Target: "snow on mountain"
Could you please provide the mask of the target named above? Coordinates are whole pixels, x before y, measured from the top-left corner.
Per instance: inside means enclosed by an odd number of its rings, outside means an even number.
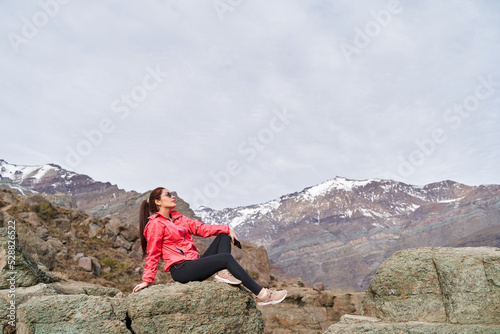
[[[60,174],[64,179],[69,179],[78,174],[71,172],[69,172],[63,169],[59,166],[54,164],[50,164],[35,166],[16,165],[7,163],[5,160],[0,160],[0,177],[5,178],[9,178],[14,182],[18,184],[24,184],[27,180],[32,184],[36,184],[40,182],[43,178],[51,174]]]
[[[303,198],[311,202],[320,197],[333,190],[337,190],[352,191],[353,188],[357,187],[361,187],[366,185],[376,180],[377,179],[361,181],[349,180],[345,178],[341,177],[336,177],[336,178],[329,180],[315,186],[307,188],[303,191],[302,198]]]
[[[385,219],[403,214],[413,213],[425,203],[450,203],[460,200],[454,197],[450,198],[449,185],[455,186],[455,183],[440,185],[414,186],[391,180],[374,179],[362,180],[353,180],[342,177],[336,177],[319,184],[306,188],[298,193],[284,195],[277,199],[265,203],[235,208],[228,208],[220,210],[214,210],[204,207],[194,212],[205,222],[211,224],[226,224],[233,228],[246,223],[252,223],[264,216],[272,216],[276,214],[278,208],[291,200],[297,205],[304,205],[316,207],[318,221],[325,212],[347,219],[362,216],[375,219]]]

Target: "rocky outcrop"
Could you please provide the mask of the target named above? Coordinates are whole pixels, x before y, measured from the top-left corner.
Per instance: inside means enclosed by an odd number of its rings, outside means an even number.
[[[266,334],[280,333],[285,334],[299,333],[320,334],[327,330],[332,323],[338,322],[341,316],[345,314],[355,314],[359,315],[361,311],[361,301],[365,294],[364,292],[357,292],[335,293],[331,291],[320,291],[309,288],[288,286],[280,285],[277,289],[286,289],[288,292],[287,298],[281,304],[260,307],[264,320]]]
[[[127,300],[128,310],[132,329],[136,334],[145,333],[262,333],[264,328],[261,312],[257,310],[253,295],[246,289],[216,282],[193,282],[186,284],[157,285],[128,296]]]
[[[136,293],[125,296],[117,290],[80,282],[65,281],[60,283],[41,284],[16,290],[17,312],[16,328],[18,333],[26,334],[37,333],[134,333],[138,334],[145,333],[263,333],[263,322],[261,313],[257,308],[252,294],[246,290],[216,282],[195,282],[184,284],[153,285]],[[0,290],[0,313],[4,313],[8,305],[6,290]],[[0,327],[7,331],[9,326],[3,322]]]
[[[0,284],[0,289],[9,289],[14,286],[17,287],[25,287],[34,285],[40,283],[47,283],[59,281],[59,278],[46,271],[37,263],[32,259],[30,255],[21,248],[14,229],[5,228],[0,228],[0,271],[1,275]]]
[[[329,329],[327,333],[386,333],[397,329],[404,333],[500,333],[500,248],[478,247],[476,248],[433,248],[411,249],[397,252],[381,265],[370,285],[362,304],[364,317],[343,316],[340,322]]]

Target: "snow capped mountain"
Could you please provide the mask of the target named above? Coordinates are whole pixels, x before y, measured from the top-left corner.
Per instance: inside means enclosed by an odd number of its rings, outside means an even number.
[[[53,195],[50,200],[61,206],[65,206],[78,209],[97,217],[118,216],[127,223],[137,225],[138,210],[140,203],[147,195],[138,193],[134,191],[126,191],[108,182],[95,181],[89,176],[72,172],[54,164],[50,164],[35,166],[29,166],[10,164],[0,158],[0,187],[14,189],[23,195],[29,195],[35,193],[43,193]],[[184,202],[181,198],[177,197],[177,206],[179,210],[189,216],[193,214],[188,204]]]
[[[76,202],[78,209],[85,211],[98,216],[102,216],[109,212],[109,207],[113,205],[122,205],[125,201],[136,198],[139,194],[133,191],[128,192],[112,184],[96,181],[86,175],[74,173],[54,164],[50,164],[35,166],[30,166],[10,164],[4,160],[0,160],[0,175],[2,182],[10,187],[19,190],[22,195],[24,189],[28,189],[33,192],[52,194],[66,194],[72,196]]]
[[[476,242],[468,237],[488,230],[487,242],[500,244],[500,216],[500,185],[472,187],[451,181],[444,181],[421,186],[411,185],[391,180],[372,179],[359,181],[337,177],[319,184],[265,203],[243,207],[214,210],[204,207],[194,212],[205,222],[213,224],[227,224],[236,230],[239,237],[265,247],[268,251],[270,258],[287,272],[301,275],[305,279],[312,282],[321,282],[328,286],[359,289],[366,288],[375,270],[382,261],[396,250],[410,247],[441,246],[451,245],[458,240],[465,243]],[[469,224],[472,218],[475,224]]]
[[[337,177],[317,185],[306,188],[299,193],[289,194],[265,203],[236,208],[228,208],[220,210],[213,210],[207,207],[202,207],[194,212],[206,222],[212,224],[224,223],[234,228],[242,224],[252,222],[260,217],[271,214],[283,205],[292,201],[296,203],[308,203],[308,206],[316,207],[322,211],[328,211],[340,217],[351,218],[355,215],[359,215],[371,218],[387,218],[397,216],[401,214],[415,212],[422,204],[437,203],[451,203],[461,199],[456,197],[455,192],[460,192],[471,187],[450,181],[445,181],[438,184],[432,184],[424,186],[414,186],[390,180],[373,179],[360,181],[350,180],[343,177]],[[384,203],[388,198],[394,198],[397,193],[399,197],[405,197],[405,201],[391,202]],[[347,203],[341,199],[346,196],[353,196],[352,200]],[[325,203],[325,199],[333,196],[332,200]]]
[[[0,160],[0,177],[4,178],[8,178],[17,184],[24,185],[28,184],[32,185],[40,183],[44,178],[58,176],[65,180],[65,184],[71,184],[71,178],[77,175],[76,173],[67,171],[55,164],[49,164],[38,166],[29,166],[9,164],[4,160]]]

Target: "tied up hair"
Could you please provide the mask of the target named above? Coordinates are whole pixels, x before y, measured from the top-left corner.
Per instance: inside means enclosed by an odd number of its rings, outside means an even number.
[[[141,243],[142,253],[143,259],[147,254],[147,241],[144,236],[144,230],[149,220],[149,216],[159,210],[154,200],[159,200],[161,196],[164,189],[166,189],[162,187],[158,187],[152,191],[148,199],[149,200],[143,200],[140,206],[139,221],[139,231]]]

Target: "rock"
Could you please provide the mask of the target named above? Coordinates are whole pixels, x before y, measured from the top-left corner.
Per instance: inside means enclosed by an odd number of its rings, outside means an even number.
[[[363,292],[357,292],[335,294],[331,291],[319,291],[309,288],[283,286],[275,288],[279,289],[286,289],[288,292],[287,298],[281,304],[259,307],[263,315],[265,326],[265,333],[297,333],[320,334],[327,330],[331,324],[337,322],[343,314],[349,313],[360,314],[361,306],[361,301],[365,293]]]
[[[104,226],[107,228],[111,231],[113,232],[113,234],[117,235],[119,234],[121,230],[125,228],[125,224],[122,222],[120,218],[116,217],[112,217],[108,223]]]
[[[78,260],[78,265],[85,270],[89,272],[93,271],[92,270],[92,261],[90,257],[80,257]]]
[[[45,333],[162,333],[257,333],[263,333],[263,323],[261,313],[256,307],[253,295],[245,289],[215,282],[194,282],[183,284],[154,285],[126,297],[117,290],[86,283],[73,281],[38,285],[27,288],[18,288],[17,331],[24,334]],[[0,315],[4,315],[8,307],[5,290],[0,292]],[[5,326],[6,322],[1,318],[0,326]]]
[[[16,225],[19,241],[22,248],[34,258],[38,261],[42,263],[46,266],[51,270],[55,267],[55,261],[56,251],[38,235],[30,229],[23,223],[19,221],[16,221]]]
[[[476,248],[428,248],[403,250],[394,254],[381,265],[370,285],[363,303],[363,314],[371,316],[375,316],[385,320],[397,322],[413,321],[434,322],[445,322],[461,324],[500,324],[500,249],[489,247],[478,247]]]
[[[52,283],[49,285],[59,294],[65,294],[69,295],[82,294],[94,296],[98,296],[117,297],[123,296],[123,293],[119,290],[115,288],[101,286],[99,285],[83,282],[69,280],[71,281],[64,281]]]
[[[332,310],[332,321],[339,321],[341,317],[346,314],[357,315],[361,314],[361,304],[363,299],[365,295],[365,292],[350,292],[352,293],[341,294],[337,294],[334,296]]]
[[[16,219],[7,213],[7,212],[0,210],[0,228],[4,227],[8,227],[9,223],[9,221],[13,221]],[[0,194],[2,193],[1,191]]]
[[[120,235],[119,235],[117,236],[116,236],[113,242],[113,247],[118,248],[122,248],[126,250],[127,252],[131,250],[133,245],[133,243],[126,240],[125,239],[125,238]]]
[[[452,334],[496,334],[500,333],[500,325],[461,325],[445,323],[408,322],[395,323],[381,322],[373,321],[371,317],[370,320],[365,320],[360,323],[351,323],[353,322],[343,320],[347,315],[342,317],[340,322],[331,326],[324,334],[364,334],[368,333],[373,334],[385,334],[389,333],[408,334]]]
[[[92,271],[97,275],[99,275],[101,271],[101,267],[100,263],[98,259],[94,257],[90,257],[92,266]]]
[[[89,230],[88,234],[89,238],[91,238],[96,237],[98,233],[101,229],[102,228],[98,225],[94,223],[91,223],[87,226],[89,226]]]
[[[78,262],[81,257],[84,257],[84,253],[79,253],[73,256],[73,260],[76,262]]]
[[[319,291],[324,291],[325,287],[324,289],[324,284],[322,283],[316,283],[314,284],[313,285],[313,289]]]
[[[60,279],[52,274],[41,269],[39,266],[24,249],[21,248],[17,236],[9,232],[8,228],[0,228],[0,271],[1,275],[0,282],[0,289],[9,289],[11,285],[9,280],[14,272],[16,277],[15,284],[16,287],[26,287],[38,284],[59,281]]]
[[[24,221],[28,223],[31,227],[35,228],[43,225],[44,227],[45,225],[40,219],[36,213],[32,212],[20,212],[18,216]]]
[[[35,333],[116,333],[130,334],[126,324],[126,318],[127,314],[126,303],[122,302],[120,298],[116,298],[81,295],[58,295],[54,296],[46,296],[34,298],[19,306],[18,311],[18,319],[17,328],[19,332],[28,334]]]
[[[52,220],[51,222],[53,225],[54,223],[56,227],[65,232],[69,232],[71,228],[71,223],[69,219],[65,217],[59,217],[57,218]]]
[[[40,226],[35,229],[35,234],[40,238],[45,241],[46,241],[49,239],[50,233],[49,235],[49,230],[44,226]]]
[[[130,294],[127,299],[129,316],[131,321],[131,328],[137,334],[150,333],[263,333],[264,328],[261,312],[257,310],[253,294],[245,289],[215,282],[206,281],[204,282],[192,282],[185,284],[176,283],[165,285],[154,285],[138,292]]]
[[[127,240],[131,242],[132,242],[136,241],[139,237],[139,231],[136,227],[131,225],[127,225],[127,226],[125,229],[121,230],[120,234]]]
[[[371,283],[362,304],[364,317],[343,316],[337,324],[331,326],[325,334],[348,333],[356,334],[361,333],[456,333],[461,334],[478,333],[500,333],[500,249],[491,247],[478,247],[476,248],[431,248],[409,249],[395,253],[381,265]]]
[[[127,224],[117,217],[112,217],[108,223],[104,226],[108,229],[108,236],[110,237],[117,236],[123,240],[121,245],[114,247],[123,247],[123,242],[126,243],[125,249],[130,250],[134,241],[136,241],[139,237],[139,232],[136,226]]]
[[[58,192],[55,194],[47,194],[47,198],[52,204],[68,209],[76,209],[77,205],[75,199],[69,194]]]
[[[66,247],[63,244],[59,239],[50,237],[50,238],[47,239],[47,243],[57,252],[55,253],[59,253],[64,251]]]

